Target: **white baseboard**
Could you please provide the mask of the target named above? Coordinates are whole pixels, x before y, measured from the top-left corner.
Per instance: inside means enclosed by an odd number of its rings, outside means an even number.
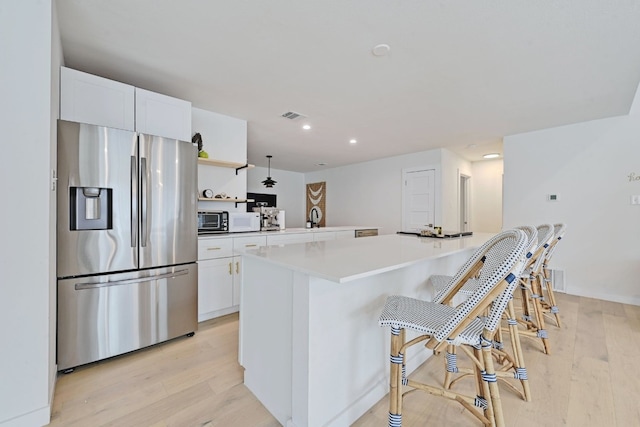
[[[0,427],[24,427],[45,426],[50,423],[51,406],[47,404],[47,406],[40,408],[25,414],[20,415],[16,417],[2,421],[0,421]]]
[[[572,295],[591,298],[620,303],[633,305],[640,306],[640,297],[632,297],[621,295],[617,295],[606,292],[593,292],[588,290],[569,288],[566,293]]]

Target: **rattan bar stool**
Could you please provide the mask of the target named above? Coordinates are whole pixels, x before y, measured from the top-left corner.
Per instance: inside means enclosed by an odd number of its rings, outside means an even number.
[[[562,223],[554,224],[554,238],[546,252],[543,262],[542,269],[544,281],[544,286],[547,297],[543,297],[541,301],[546,314],[554,315],[556,325],[561,328],[561,323],[559,313],[559,309],[557,305],[554,293],[554,284],[552,282],[550,269],[548,267],[550,261],[559,241],[563,238],[566,231],[566,225]]]
[[[538,244],[536,249],[533,254],[531,264],[523,273],[520,278],[520,282],[522,309],[522,317],[517,320],[518,324],[525,326],[527,330],[522,330],[518,333],[522,336],[541,339],[544,353],[550,354],[550,346],[546,329],[542,301],[542,286],[543,280],[542,267],[546,252],[553,240],[554,236],[554,227],[550,224],[537,225],[538,237]]]
[[[510,230],[501,233],[475,262],[468,262],[461,268],[460,279],[449,293],[452,297],[468,279],[477,275],[478,284],[472,295],[458,307],[451,307],[446,299],[441,303],[429,302],[401,296],[390,296],[387,300],[379,319],[380,326],[389,326],[391,330],[391,340],[389,409],[389,426],[398,427],[402,425],[402,404],[404,394],[416,389],[457,401],[487,426],[501,426],[505,425],[491,350],[493,336],[498,326],[502,314],[518,282],[517,277],[521,274],[525,264],[526,234],[521,230]],[[437,353],[448,344],[458,346],[474,360],[477,397],[466,396],[437,386],[412,380],[406,376],[404,356],[408,348],[424,341],[425,346]],[[407,329],[421,335],[407,341],[406,336]],[[489,309],[489,316],[482,316]],[[404,386],[412,389],[404,392]]]
[[[492,351],[495,357],[500,364],[496,369],[497,378],[502,380],[504,384],[520,396],[524,401],[531,401],[531,396],[524,355],[520,341],[515,311],[512,298],[510,298],[503,315],[507,322],[510,339],[511,353],[505,351],[500,327],[496,330]],[[458,367],[456,347],[448,344],[445,356],[445,367],[444,388],[449,389],[460,379],[473,375],[474,371],[471,367]],[[457,295],[452,297],[448,295],[451,289],[455,287],[456,281],[452,276],[434,276],[441,281],[445,278],[449,278],[449,282],[437,292],[433,302],[440,302],[446,299],[454,300],[460,296],[464,300],[470,296],[478,283],[475,278],[469,279],[459,290]],[[527,239],[525,271],[532,259],[532,251],[537,247],[537,229],[532,226],[522,226],[516,228],[525,232]],[[522,392],[508,381],[514,379],[519,380]]]

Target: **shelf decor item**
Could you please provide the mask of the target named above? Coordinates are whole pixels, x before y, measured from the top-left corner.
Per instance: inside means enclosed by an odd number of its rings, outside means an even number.
[[[268,177],[263,181],[262,182],[267,188],[271,188],[278,182],[274,180],[273,180],[270,175],[270,161],[272,157],[271,155],[267,155],[266,157],[268,158]]]
[[[193,144],[197,144],[198,150],[198,157],[203,158],[208,158],[208,154],[207,152],[203,150],[203,145],[202,138],[200,133],[196,133],[192,138],[192,142]]]

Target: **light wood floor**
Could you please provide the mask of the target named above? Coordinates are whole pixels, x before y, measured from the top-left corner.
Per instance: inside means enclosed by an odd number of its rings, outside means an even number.
[[[193,338],[182,338],[127,355],[79,368],[72,374],[59,376],[56,387],[51,426],[278,426],[277,422],[242,384],[242,368],[237,364],[238,315],[230,315],[200,324],[198,333]],[[524,402],[506,388],[501,387],[506,423],[510,426],[526,427],[531,426],[640,426],[640,370],[635,363],[640,356],[640,307],[560,294],[558,298],[563,324],[561,330],[549,324],[552,355],[542,354],[540,342],[522,338],[533,398],[533,402]],[[454,402],[416,391],[405,398],[403,426],[481,426],[479,422]],[[356,422],[354,426],[387,426],[387,397],[383,399]],[[440,383],[444,366],[441,357],[433,357],[414,373],[413,377]],[[462,390],[471,386],[471,380],[463,380],[455,389]]]

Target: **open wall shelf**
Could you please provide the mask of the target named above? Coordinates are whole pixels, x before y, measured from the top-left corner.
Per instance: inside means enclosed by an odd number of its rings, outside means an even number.
[[[236,208],[239,204],[251,202],[256,201],[252,199],[248,199],[226,198],[212,198],[198,197],[198,201],[207,202],[230,203],[234,203]]]
[[[213,159],[205,158],[198,157],[198,164],[213,166],[229,168],[235,169],[237,176],[238,171],[247,168],[253,168],[254,165],[246,163],[246,164],[235,162],[226,161]]]

